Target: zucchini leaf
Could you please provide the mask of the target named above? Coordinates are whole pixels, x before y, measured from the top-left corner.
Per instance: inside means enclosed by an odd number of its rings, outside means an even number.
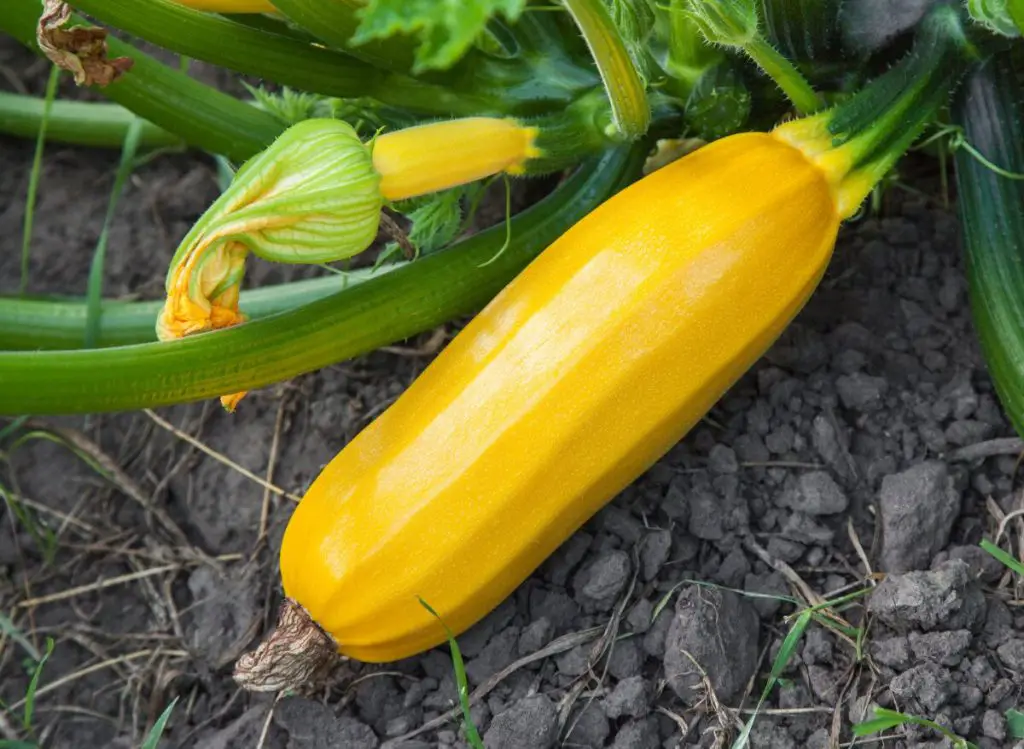
[[[414,34],[419,40],[412,72],[419,73],[432,69],[443,70],[451,67],[466,53],[476,40],[491,17],[500,13],[510,22],[514,22],[523,10],[527,0],[370,0],[360,12],[360,23],[350,43],[356,45],[402,33]]]

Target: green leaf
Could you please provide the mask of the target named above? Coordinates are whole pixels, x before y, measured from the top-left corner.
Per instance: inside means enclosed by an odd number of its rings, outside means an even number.
[[[371,0],[360,13],[360,23],[350,43],[360,45],[375,39],[384,39],[400,33],[414,34],[420,43],[416,51],[413,73],[419,73],[431,69],[447,69],[459,60],[476,40],[491,17],[499,13],[513,23],[524,9],[525,0]]]
[[[468,196],[471,200],[474,193],[483,188],[478,182],[429,195],[410,201],[401,206],[403,215],[410,220],[411,225],[408,237],[420,254],[427,254],[443,248],[452,242],[460,232],[463,224],[463,211],[462,198]]]
[[[38,749],[38,745],[30,742],[11,740],[0,740],[0,749]]]
[[[171,714],[179,698],[175,697],[158,718],[144,740],[141,749],[156,749]]]
[[[1024,738],[1024,713],[1014,708],[1012,708],[1006,711],[1005,716],[1007,724],[1007,730],[1010,737],[1014,739],[1020,739]]]

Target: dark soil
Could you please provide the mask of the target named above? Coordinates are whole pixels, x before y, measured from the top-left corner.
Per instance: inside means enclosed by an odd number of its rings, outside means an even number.
[[[459,639],[475,699],[472,716],[490,748],[609,747],[620,749],[729,746],[754,706],[796,611],[873,585],[875,590],[832,611],[842,621],[811,624],[760,712],[749,739],[754,748],[848,746],[851,726],[880,704],[932,719],[983,747],[1010,747],[1004,711],[1019,705],[1024,676],[1024,625],[1011,579],[977,544],[998,534],[1004,549],[1024,536],[1016,477],[1019,445],[1002,413],[974,340],[955,220],[934,183],[920,178],[914,191],[890,190],[883,210],[846,226],[827,278],[794,326],[684,441],[581,530],[490,616]],[[4,492],[24,498],[30,524],[0,509],[0,608],[40,651],[54,638],[34,708],[35,737],[46,747],[134,747],[171,700],[177,700],[161,749],[361,749],[466,745],[456,713],[456,690],[448,648],[384,667],[352,666],[316,698],[244,694],[230,679],[231,663],[271,626],[280,596],[275,547],[294,504],[241,473],[239,466],[298,496],[327,461],[409,385],[429,360],[422,338],[400,350],[378,352],[248,396],[234,416],[207,402],[155,413],[235,466],[195,448],[145,412],[45,420],[78,434],[81,447],[121,469],[102,475],[64,445],[32,440],[11,453],[2,477]],[[138,169],[120,205],[110,240],[105,294],[156,298],[174,245],[217,192],[211,163],[195,155],[171,154]],[[31,291],[82,294],[118,155],[50,145],[45,156],[31,260]],[[0,137],[0,292],[17,290],[22,218],[33,144]],[[0,635],[0,698],[13,710],[0,723],[0,738],[17,739],[27,679],[24,648]],[[9,42],[1,42],[0,69],[38,94],[43,69]],[[884,746],[948,746],[939,735],[917,727],[897,732]],[[254,284],[282,280],[286,271],[263,265],[250,275]],[[32,536],[49,530],[53,543]]]

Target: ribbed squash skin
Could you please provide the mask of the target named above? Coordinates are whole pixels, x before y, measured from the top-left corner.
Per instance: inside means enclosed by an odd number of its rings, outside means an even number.
[[[335,639],[342,654],[370,663],[402,659],[444,642],[443,630],[416,598],[425,599],[457,634],[487,614],[583,523],[666,452],[766,350],[812,294],[830,258],[840,222],[832,192],[822,173],[798,150],[766,134],[745,133],[717,141],[627,187],[563,235],[509,285],[448,346],[395,403],[332,459],[298,506],[284,535],[281,562],[284,589]]]

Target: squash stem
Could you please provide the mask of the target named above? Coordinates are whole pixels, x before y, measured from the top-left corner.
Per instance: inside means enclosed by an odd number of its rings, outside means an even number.
[[[47,140],[61,143],[102,148],[120,148],[130,124],[137,119],[130,111],[117,104],[106,102],[85,102],[58,99],[52,102],[47,123]],[[45,107],[44,98],[0,91],[0,132],[24,138],[34,137],[39,130]],[[163,147],[181,145],[181,139],[149,122],[142,121],[139,145],[145,147]]]
[[[308,43],[303,40],[251,26],[221,15],[201,12],[167,0],[148,0],[144,4],[133,0],[75,0],[75,8],[105,24],[174,52],[299,89],[342,98],[369,97],[388,105],[431,115],[459,116],[486,111],[502,111],[502,103],[473,95],[453,93],[445,87],[393,73],[357,59],[352,55]],[[353,15],[341,2],[323,4]]]
[[[905,152],[948,99],[970,62],[978,58],[978,50],[966,39],[957,10],[947,5],[939,5],[922,22],[912,49],[897,65],[868,85],[848,101],[826,112],[785,123],[775,129],[774,134],[800,148],[825,171],[836,190],[838,209],[843,219],[854,215],[863,200]]]
[[[187,402],[263,387],[356,356],[434,328],[454,318],[477,311],[559,235],[638,175],[645,153],[639,148],[612,149],[584,165],[550,195],[512,219],[512,242],[496,261],[483,266],[505,241],[506,228],[501,224],[352,288],[260,320],[175,341],[90,350],[0,352],[0,414],[60,414],[122,411]]]
[[[614,129],[625,140],[632,141],[646,133],[651,119],[651,113],[643,82],[620,34],[602,0],[564,0],[564,4],[579,28],[590,50],[599,71],[612,108]]]
[[[780,88],[801,115],[808,115],[822,108],[824,102],[793,64],[780,53],[759,34],[742,47],[746,53]]]

